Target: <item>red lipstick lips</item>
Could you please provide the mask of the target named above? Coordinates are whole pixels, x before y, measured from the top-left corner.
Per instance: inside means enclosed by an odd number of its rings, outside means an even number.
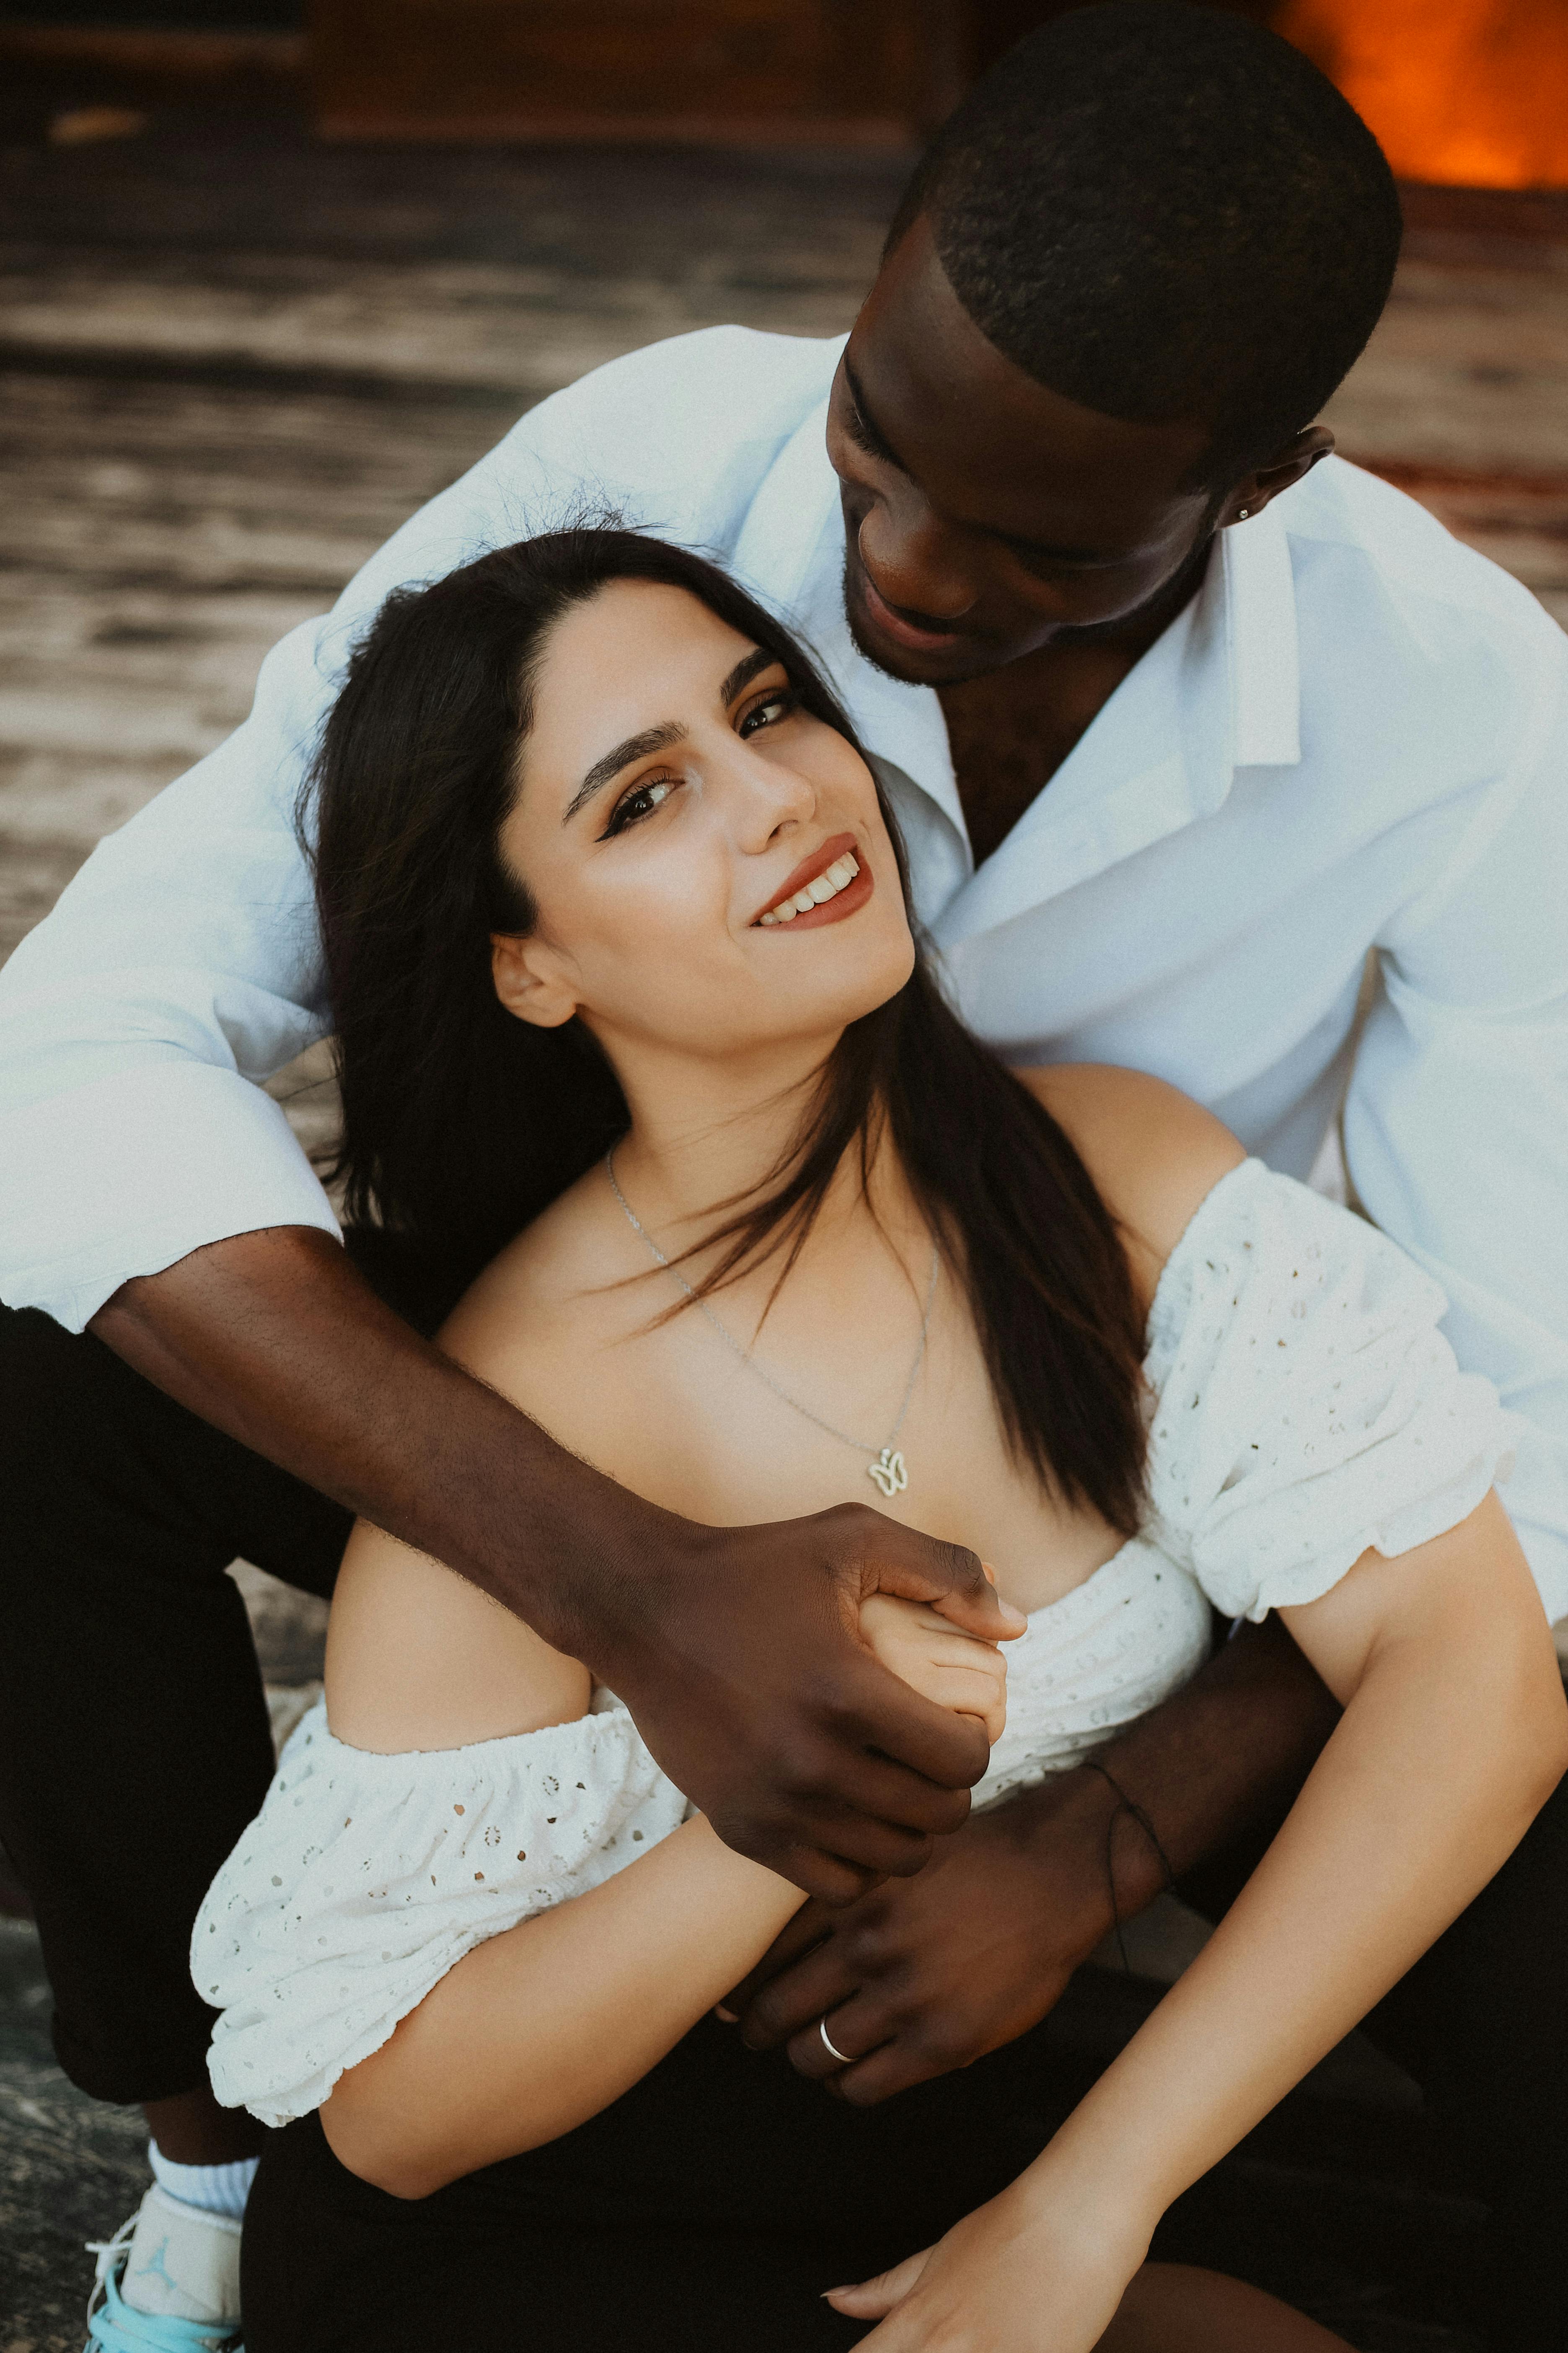
[[[829,838],[799,863],[754,919],[752,926],[773,929],[816,928],[855,913],[870,897],[874,885],[869,869],[853,834],[843,831]],[[811,886],[825,882],[834,885],[829,895],[817,899]],[[805,908],[797,904],[803,894],[809,902]]]

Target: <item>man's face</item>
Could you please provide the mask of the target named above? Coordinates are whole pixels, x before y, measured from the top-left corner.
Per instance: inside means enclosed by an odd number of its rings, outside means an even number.
[[[980,674],[1062,638],[1109,636],[1159,597],[1194,557],[1214,515],[1211,493],[1184,486],[1208,438],[1202,425],[1139,425],[1110,418],[1043,387],[1000,353],[971,320],[952,290],[922,217],[889,259],[867,299],[833,384],[826,446],[840,481],[847,539],[846,598],[850,628],[863,654],[903,681],[937,685]]]

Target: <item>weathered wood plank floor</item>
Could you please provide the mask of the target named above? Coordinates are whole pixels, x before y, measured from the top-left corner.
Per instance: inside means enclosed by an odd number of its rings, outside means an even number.
[[[898,159],[675,153],[323,150],[284,118],[261,123],[171,119],[142,139],[108,147],[0,150],[0,959],[45,912],[91,847],[244,716],[261,655],[289,627],[321,609],[387,533],[499,438],[522,408],[595,364],[656,337],[721,321],[824,335],[848,325],[903,174]],[[1331,413],[1346,448],[1398,480],[1568,617],[1568,231],[1563,207],[1536,206],[1542,239],[1523,243],[1483,199],[1462,220],[1418,218],[1394,304]],[[47,2056],[36,1955],[17,1926],[0,1963],[0,2353],[78,2353],[87,2268],[75,2242],[120,2221],[142,2182],[134,2121],[71,2095]],[[1433,2246],[1442,2221],[1375,2148],[1350,2169],[1322,2117],[1370,2111],[1364,2082],[1300,2098],[1283,2136],[1215,2181],[1282,2248],[1316,2215],[1335,2250],[1298,2289],[1363,2346],[1394,2353],[1462,2346],[1411,2251]],[[311,1627],[251,1596],[279,1681],[310,1672]],[[318,1134],[331,1108],[310,1067],[278,1082],[301,1128]],[[1107,2025],[1097,2013],[1063,2028],[1091,2048]],[[1304,2149],[1329,2150],[1309,2183]],[[1409,2275],[1379,2263],[1393,2242]],[[1400,2199],[1425,2219],[1413,2238]]]

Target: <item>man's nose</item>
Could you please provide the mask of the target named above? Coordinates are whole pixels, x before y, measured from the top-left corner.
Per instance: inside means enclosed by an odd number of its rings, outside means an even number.
[[[858,534],[860,556],[880,596],[908,613],[947,624],[962,621],[978,602],[979,589],[961,544],[961,535],[942,522],[923,500],[894,499],[878,502],[861,521]]]

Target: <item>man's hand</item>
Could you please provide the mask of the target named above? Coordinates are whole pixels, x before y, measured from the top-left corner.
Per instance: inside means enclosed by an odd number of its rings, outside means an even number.
[[[990,1744],[978,1719],[932,1704],[878,1662],[858,1630],[860,1603],[878,1592],[932,1605],[965,1630],[993,1642],[1018,1633],[1023,1621],[998,1600],[973,1554],[919,1535],[864,1506],[844,1505],[803,1520],[741,1529],[700,1528],[637,1504],[637,1578],[592,1596],[600,1616],[580,1653],[626,1702],[654,1756],[731,1847],[763,1862],[829,1905],[860,1895],[869,1879],[916,1873],[930,1859],[933,1837],[958,1830],[969,1811],[969,1786],[984,1772]]]
[[[1054,2007],[1070,1978],[1111,1926],[1105,1867],[1107,1824],[1116,1799],[1098,1778],[1074,1772],[969,1820],[911,1883],[879,1886],[837,1914],[814,1902],[802,1908],[756,1969],[724,2006],[740,2015],[742,2038],[754,2050],[787,2044],[794,2066],[858,2105],[869,2105],[979,2058],[1026,2031]],[[825,2047],[818,2026],[825,2017],[835,2047],[854,2063],[840,2069]]]
[[[758,2050],[786,2044],[794,2065],[848,2100],[865,2105],[981,2057],[1038,2022],[1114,1924],[1107,1869],[1108,1838],[1120,1800],[1100,1775],[1081,1770],[1060,1774],[971,1820],[911,1884],[880,1886],[837,1913],[805,1905],[723,2008],[740,2015],[744,2041]],[[1339,1708],[1284,1630],[1272,1619],[1224,1644],[1185,1688],[1131,1727],[1102,1756],[1119,1783],[1148,1810],[1178,1873],[1287,1810],[1338,1719]],[[1165,1886],[1164,1864],[1138,1825],[1122,1817],[1110,1847],[1120,1917],[1132,1918]],[[834,2045],[851,2063],[840,2069],[821,2039],[823,2019]]]
[[[376,1297],[333,1240],[313,1229],[284,1229],[234,1237],[123,1287],[92,1322],[95,1334],[177,1400],[353,1511],[466,1576],[624,1697],[657,1760],[731,1844],[829,1904],[857,1896],[874,1876],[919,1871],[936,1835],[959,1827],[989,1751],[981,1724],[922,1698],[874,1660],[858,1628],[860,1601],[878,1591],[933,1606],[967,1631],[994,1641],[1021,1631],[1023,1620],[998,1600],[973,1554],[906,1529],[868,1507],[846,1506],[801,1521],[741,1530],[701,1527],[645,1503],[561,1448],[539,1426],[419,1336]]]

